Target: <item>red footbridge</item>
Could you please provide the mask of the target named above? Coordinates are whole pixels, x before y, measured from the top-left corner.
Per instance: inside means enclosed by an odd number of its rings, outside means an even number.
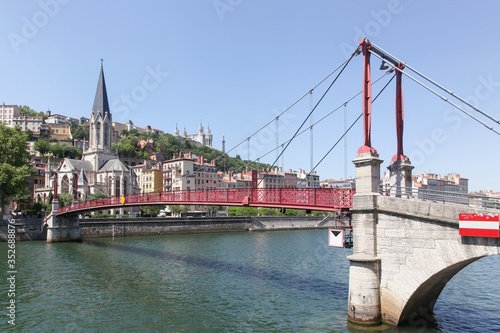
[[[255,189],[243,188],[241,189],[200,190],[165,192],[158,192],[139,194],[131,194],[76,203],[58,210],[56,215],[63,215],[88,211],[134,206],[153,205],[204,205],[227,206],[241,206],[296,209],[307,210],[336,211],[352,207],[353,188],[277,188]]]

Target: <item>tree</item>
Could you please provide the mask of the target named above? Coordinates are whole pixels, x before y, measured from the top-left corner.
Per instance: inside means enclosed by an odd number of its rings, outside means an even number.
[[[39,152],[42,156],[49,152],[51,148],[51,145],[49,141],[44,139],[42,139],[37,141],[36,141],[34,145],[34,149]]]
[[[61,193],[58,195],[58,199],[60,206],[60,207],[64,207],[69,206],[73,203],[73,195],[69,193]]]
[[[9,199],[27,192],[27,179],[34,171],[29,159],[29,155],[27,151],[27,135],[23,134],[17,129],[8,127],[4,124],[0,122],[0,210],[7,203]]]
[[[118,153],[120,157],[135,157],[137,153],[136,149],[127,139],[123,139],[119,141],[118,146]]]
[[[217,212],[223,209],[221,206],[206,206],[207,210],[210,214],[210,216],[215,216]]]
[[[257,208],[251,207],[228,207],[226,211],[228,216],[256,216],[258,215]]]
[[[172,215],[176,216],[178,215],[182,215],[182,213],[185,213],[189,211],[189,207],[184,205],[173,205],[169,207],[172,213]]]
[[[73,146],[69,145],[64,145],[63,147],[64,149],[63,156],[72,159],[81,159],[81,150],[75,149]]]
[[[102,192],[97,192],[95,193],[94,193],[88,196],[89,201],[90,200],[93,200],[105,198],[109,197],[104,193]]]
[[[154,217],[152,216],[157,216],[162,208],[161,206],[154,205],[150,205],[148,206],[141,206],[141,215],[144,216],[149,216]]]
[[[74,139],[75,139],[84,140],[82,139],[88,140],[89,138],[89,125],[87,124],[81,124],[83,125],[78,125],[73,129],[72,130],[72,135]]]
[[[145,150],[139,150],[135,153],[137,153],[137,158],[146,159],[144,160],[149,160],[150,158],[150,157],[149,153]]]
[[[43,112],[38,112],[32,109],[28,106],[24,105],[19,107],[20,109],[20,115],[23,116],[41,116],[45,118],[48,116]]]
[[[50,151],[54,157],[60,158],[64,158],[64,146],[60,144],[55,144],[51,145]]]

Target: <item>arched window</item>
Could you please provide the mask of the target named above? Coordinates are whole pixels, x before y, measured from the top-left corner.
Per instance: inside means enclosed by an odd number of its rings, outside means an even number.
[[[104,147],[108,147],[109,145],[108,139],[109,133],[109,127],[108,123],[105,123],[104,126],[104,132],[103,145]]]
[[[67,175],[64,175],[62,179],[61,186],[61,193],[70,193],[70,183],[69,179]]]
[[[96,143],[97,147],[102,146],[101,141],[101,124],[102,123],[98,122],[96,124],[96,133],[95,135],[96,139]]]

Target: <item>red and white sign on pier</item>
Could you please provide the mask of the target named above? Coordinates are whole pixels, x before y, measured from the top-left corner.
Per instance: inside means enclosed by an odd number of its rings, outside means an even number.
[[[461,236],[484,237],[496,238],[500,238],[500,229],[499,214],[489,214],[467,213],[459,213],[459,233]]]

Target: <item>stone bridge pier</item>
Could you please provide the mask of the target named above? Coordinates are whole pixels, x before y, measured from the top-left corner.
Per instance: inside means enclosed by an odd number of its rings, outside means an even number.
[[[70,214],[62,216],[56,216],[57,211],[59,207],[58,199],[54,199],[52,206],[52,210],[46,221],[47,227],[47,242],[51,243],[54,242],[81,241],[82,239],[82,235],[80,226],[79,222],[79,218],[77,214]]]
[[[382,322],[395,325],[416,323],[428,319],[442,290],[454,275],[469,264],[487,255],[500,254],[500,240],[496,238],[474,237],[463,237],[459,235],[458,214],[462,212],[499,214],[499,210],[490,210],[449,203],[440,203],[412,198],[384,196],[379,194],[380,167],[381,161],[376,152],[366,152],[357,155],[353,162],[356,167],[356,193],[353,198],[352,217],[354,243],[353,254],[347,258],[350,262],[349,281],[348,320],[353,323],[367,325],[378,324]],[[411,168],[405,167],[401,179],[406,179]]]

